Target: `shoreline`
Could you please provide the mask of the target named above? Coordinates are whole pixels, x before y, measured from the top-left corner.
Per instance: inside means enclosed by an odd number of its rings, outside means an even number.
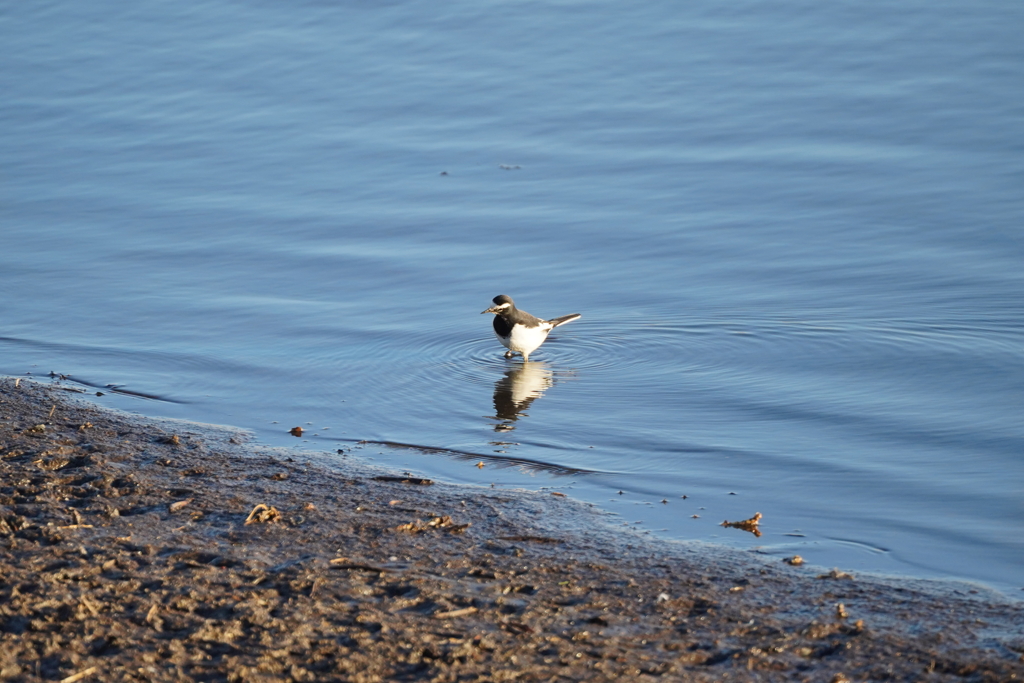
[[[547,493],[429,484],[350,459],[344,462],[247,443],[244,433],[220,427],[140,417],[103,408],[54,384],[0,377],[0,681],[87,680],[481,680],[631,680],[1000,681],[1024,679],[1024,611],[1019,600],[969,584],[819,572],[723,548],[660,541],[613,528],[585,504]]]

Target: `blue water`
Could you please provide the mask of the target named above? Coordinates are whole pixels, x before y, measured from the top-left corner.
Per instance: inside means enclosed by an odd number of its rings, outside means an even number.
[[[389,465],[460,483],[556,489],[595,503],[655,537],[711,541],[848,569],[977,580],[1009,590],[1024,588],[1024,152],[1024,5],[1014,2],[651,2],[639,7],[613,2],[265,2],[13,3],[0,12],[0,373],[69,374],[84,386],[112,384],[150,399],[106,391],[100,401],[129,411],[245,426],[266,442],[356,453]],[[541,318],[579,312],[584,318],[558,329],[527,365],[505,359],[482,311],[502,292]],[[760,512],[762,537],[718,526]],[[362,440],[420,445],[429,450],[355,443]]]

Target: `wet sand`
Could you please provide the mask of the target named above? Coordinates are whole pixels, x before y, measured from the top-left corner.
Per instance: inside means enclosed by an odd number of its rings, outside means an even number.
[[[342,463],[247,444],[243,434],[185,423],[144,419],[96,407],[64,387],[0,378],[0,680],[7,681],[600,681],[1007,681],[1024,679],[1024,614],[1021,603],[974,585],[874,578],[788,565],[729,550],[652,541],[608,528],[601,514],[567,498],[541,493],[500,491],[432,484],[373,469],[350,458]]]

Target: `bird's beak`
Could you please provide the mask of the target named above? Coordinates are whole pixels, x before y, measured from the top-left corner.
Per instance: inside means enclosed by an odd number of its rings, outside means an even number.
[[[497,306],[493,306],[493,307],[487,309],[481,312],[481,314],[492,313],[497,314],[500,310]]]

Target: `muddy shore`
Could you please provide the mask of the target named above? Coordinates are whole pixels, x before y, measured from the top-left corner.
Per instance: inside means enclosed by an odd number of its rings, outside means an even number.
[[[1021,603],[971,585],[885,580],[759,560],[743,553],[652,542],[607,529],[600,515],[557,495],[448,486],[384,473],[354,462],[342,469],[307,456],[245,444],[244,435],[183,423],[149,420],[98,408],[61,386],[0,378],[0,681],[575,681],[1007,681],[1024,679],[1024,614]]]

